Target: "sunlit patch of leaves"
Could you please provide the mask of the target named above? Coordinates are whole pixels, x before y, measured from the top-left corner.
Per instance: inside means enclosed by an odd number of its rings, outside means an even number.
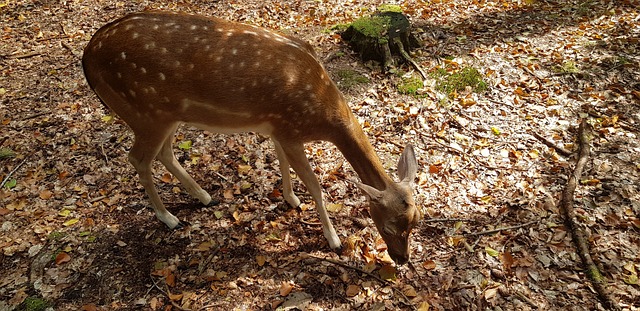
[[[334,72],[338,78],[338,85],[345,89],[351,89],[356,86],[363,84],[370,83],[370,79],[365,76],[352,69],[341,69]]]
[[[569,61],[564,62],[560,65],[554,67],[553,70],[558,73],[563,74],[569,74],[580,73],[580,69],[579,69],[574,61],[569,60]]]
[[[402,94],[410,95],[415,96],[419,96],[420,94],[419,90],[423,88],[423,82],[418,76],[412,75],[407,76],[403,76],[401,82],[397,86],[398,92]]]
[[[438,68],[431,73],[431,77],[436,80],[435,89],[448,95],[454,92],[460,92],[470,88],[473,92],[480,93],[484,92],[487,88],[487,83],[483,79],[482,75],[475,67],[465,67],[452,73],[443,68]]]

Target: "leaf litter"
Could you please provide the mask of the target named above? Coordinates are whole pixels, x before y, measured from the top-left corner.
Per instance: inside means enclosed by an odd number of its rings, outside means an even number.
[[[555,204],[575,162],[558,150],[574,152],[577,123],[585,117],[593,128],[592,153],[574,197],[576,212],[611,293],[625,311],[640,309],[638,280],[640,213],[640,114],[639,50],[640,26],[639,1],[398,1],[412,21],[425,45],[413,55],[423,68],[452,75],[467,67],[480,73],[487,89],[460,88],[445,92],[437,80],[427,81],[412,94],[398,90],[409,67],[398,67],[398,74],[383,74],[375,67],[361,65],[330,28],[373,12],[380,1],[222,1],[209,3],[101,2],[30,3],[15,0],[0,5],[4,21],[0,46],[0,161],[0,310],[29,305],[54,306],[56,310],[156,310],[367,309],[447,310],[466,309],[603,309],[591,289]],[[220,135],[180,128],[174,150],[181,164],[220,202],[205,208],[189,197],[172,175],[155,165],[155,178],[165,204],[190,226],[178,231],[169,231],[154,217],[126,155],[132,138],[122,121],[109,115],[86,85],[78,58],[95,29],[125,13],[147,9],[168,9],[215,16],[275,29],[309,40],[321,57],[337,55],[324,64],[339,83],[341,71],[350,70],[364,78],[342,90],[387,168],[391,168],[406,141],[417,147],[421,170],[416,181],[417,199],[427,217],[414,232],[411,266],[392,267],[383,243],[367,216],[365,200],[348,180],[356,177],[334,147],[324,143],[309,144],[306,150],[322,183],[335,225],[346,247],[341,256],[329,251],[310,198],[299,181],[293,186],[304,203],[302,209],[290,209],[282,199],[278,166],[270,141],[255,135]],[[306,254],[342,261],[346,266],[315,259]]]

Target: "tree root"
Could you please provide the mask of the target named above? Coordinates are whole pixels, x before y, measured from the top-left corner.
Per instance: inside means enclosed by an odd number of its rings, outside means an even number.
[[[597,294],[598,298],[605,307],[614,310],[619,310],[620,308],[616,302],[611,298],[606,289],[605,279],[594,262],[591,255],[587,238],[582,228],[578,224],[573,206],[573,195],[578,181],[581,177],[583,169],[588,159],[590,152],[588,134],[588,125],[584,119],[580,123],[578,134],[578,144],[579,142],[578,156],[575,168],[572,174],[570,175],[558,205],[563,215],[565,224],[571,233],[572,238],[585,269],[586,274],[594,289]]]
[[[399,51],[402,57],[408,62],[419,72],[423,79],[427,80],[427,76],[424,71],[414,59],[407,53],[401,40],[399,37],[395,37],[392,41]]]

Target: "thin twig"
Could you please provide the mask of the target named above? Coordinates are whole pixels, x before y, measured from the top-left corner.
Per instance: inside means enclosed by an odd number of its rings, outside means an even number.
[[[544,144],[549,147],[553,149],[558,153],[565,157],[570,157],[573,153],[557,145],[551,141],[546,138],[535,132],[533,132],[532,135],[533,136],[539,140]]]
[[[172,305],[179,310],[184,311],[193,311],[190,309],[182,308],[180,305],[173,301],[167,291],[165,291],[159,287],[154,278],[150,274],[150,277],[153,283],[152,287],[154,287],[160,292],[167,297],[167,298]]]
[[[20,121],[24,121],[32,119],[45,115],[50,114],[50,111],[42,111],[44,112],[39,112],[32,115],[27,116],[21,119],[23,120]]]
[[[23,59],[41,55],[41,53],[39,52],[31,51],[33,52],[21,53],[23,54],[8,55],[7,58],[12,59]]]
[[[11,177],[21,166],[25,164],[28,158],[28,156],[27,156],[12,170],[7,174],[0,185],[0,188],[3,188],[7,182],[8,182]],[[29,155],[31,155],[30,153]]]
[[[217,172],[214,172],[215,174],[225,181],[228,182],[228,178],[227,178],[221,174]]]
[[[521,228],[526,227],[539,222],[541,220],[536,220],[532,221],[529,221],[529,222],[514,226],[497,228],[496,229],[479,232],[474,232],[466,234],[464,235],[467,236],[472,236],[487,235],[500,232],[503,231],[513,230]]]
[[[424,223],[441,222],[478,222],[478,221],[473,219],[455,218],[432,218],[430,219],[423,220],[420,222]]]
[[[358,267],[349,265],[349,264],[334,259],[316,256],[310,254],[306,254],[307,257],[316,259],[322,261],[328,262],[332,264],[338,265],[345,268],[354,270],[362,273],[375,279],[381,283],[392,286],[390,287],[405,300],[405,304],[409,306],[413,311],[417,310],[415,306],[411,302],[407,296],[401,291],[393,286],[395,284],[387,280],[385,280],[378,276],[370,272],[364,270]]]

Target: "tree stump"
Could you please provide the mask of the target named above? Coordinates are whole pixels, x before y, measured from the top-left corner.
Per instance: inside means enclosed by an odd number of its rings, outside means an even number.
[[[421,41],[411,33],[411,25],[407,17],[400,12],[395,11],[379,11],[371,16],[363,17],[353,22],[341,35],[343,40],[347,41],[353,50],[357,52],[363,61],[373,60],[381,63],[384,71],[396,65],[396,57],[404,60],[414,66],[425,79],[426,77],[424,72],[410,56],[409,51],[414,48],[421,47]]]

